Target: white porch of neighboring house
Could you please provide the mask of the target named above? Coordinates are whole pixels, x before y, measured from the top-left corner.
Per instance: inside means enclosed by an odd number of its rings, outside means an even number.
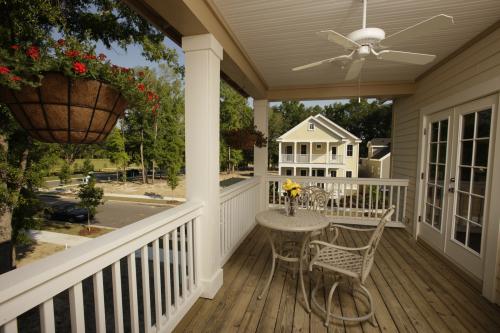
[[[435,67],[369,67],[361,85],[342,82],[343,76],[320,70],[300,74],[292,81],[289,68],[331,54],[331,45],[309,40],[304,36],[332,25],[331,16],[322,16],[321,12],[330,13],[346,33],[354,29],[353,22],[343,20],[350,15],[351,1],[292,2],[293,6],[273,6],[273,2],[172,0],[127,0],[131,6],[183,46],[185,57],[186,180],[187,200],[184,204],[8,273],[0,276],[0,332],[21,332],[24,316],[31,318],[29,325],[41,328],[41,332],[54,332],[61,314],[59,308],[61,297],[67,303],[61,315],[69,318],[71,332],[97,331],[168,332],[173,330],[189,311],[184,327],[197,321],[201,331],[208,326],[213,315],[223,322],[227,311],[233,331],[246,320],[257,328],[284,327],[288,330],[302,322],[313,331],[313,315],[301,312],[300,297],[288,275],[280,275],[272,284],[277,287],[262,304],[252,295],[260,290],[259,277],[245,270],[245,263],[256,258],[264,265],[268,248],[259,239],[259,228],[255,229],[255,213],[267,207],[282,207],[281,185],[287,176],[268,176],[268,148],[254,148],[254,177],[221,190],[219,186],[219,87],[221,75],[234,86],[254,99],[254,120],[258,129],[268,135],[269,101],[346,98],[360,96],[395,98],[392,133],[392,162],[390,179],[311,177],[311,173],[293,179],[303,184],[322,186],[330,192],[329,216],[332,221],[373,226],[388,205],[395,205],[396,211],[372,276],[369,281],[377,292],[379,329],[390,327],[400,330],[424,331],[428,329],[494,331],[500,329],[499,310],[492,302],[500,302],[499,252],[498,248],[500,205],[494,205],[500,196],[500,124],[498,114],[500,83],[500,7],[497,1],[472,2],[438,1],[393,3],[386,1],[373,8],[373,23],[395,31],[430,16],[438,10],[454,15],[460,29],[450,38],[437,36],[421,47],[440,54]],[[342,295],[338,301],[344,311],[356,312],[357,302]],[[347,233],[344,238],[346,243],[357,244],[363,240]],[[263,321],[251,319],[258,310]],[[278,30],[280,24],[287,24],[291,30]],[[387,19],[387,5],[395,12]],[[457,156],[469,157],[459,165]],[[244,318],[236,317],[242,305]],[[484,152],[476,162],[475,151]],[[275,20],[281,14],[289,20]],[[200,297],[215,300],[199,302]],[[245,274],[245,279],[238,280],[238,274]],[[484,123],[492,124],[487,132]],[[300,30],[309,25],[306,33]]]

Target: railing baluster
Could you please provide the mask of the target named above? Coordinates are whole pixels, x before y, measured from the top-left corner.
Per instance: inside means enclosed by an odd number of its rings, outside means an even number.
[[[55,328],[54,311],[53,299],[52,298],[44,302],[39,306],[41,330],[42,333],[53,333],[55,332]]]
[[[103,280],[103,275],[102,271],[97,271],[93,276],[93,287],[95,314],[96,332],[106,332],[105,313],[104,293]]]
[[[396,221],[403,222],[400,219],[399,213],[400,199],[400,186],[397,186],[397,197],[396,212],[396,216],[398,220]]]
[[[161,318],[162,316],[162,305],[161,290],[160,267],[160,258],[159,243],[159,239],[153,240],[153,264],[154,290],[155,312],[156,330],[159,331],[161,330],[162,322]]]
[[[404,186],[403,191],[404,191],[403,196],[402,217],[401,223],[406,223],[405,219],[406,215],[406,206],[407,192],[407,188],[405,187]]]
[[[379,185],[376,185],[376,189],[375,202],[375,217],[378,217],[379,201]]]
[[[382,211],[385,212],[386,208],[385,200],[386,198],[386,185],[383,185],[383,189],[382,204]]]
[[[179,280],[179,270],[178,249],[178,244],[177,229],[176,229],[172,231],[172,244],[173,262],[173,266],[174,288],[174,306],[177,308],[179,305],[180,301]]]
[[[134,251],[133,253],[129,254],[127,258],[128,276],[128,283],[129,295],[130,307],[131,329],[133,333],[139,332],[138,302],[137,288],[136,257],[136,252]]]
[[[350,209],[349,216],[352,217],[353,209],[353,185],[352,183],[348,184],[351,186],[349,186],[350,192]]]
[[[71,319],[71,329],[72,333],[81,333],[85,332],[84,313],[83,300],[83,296],[82,283],[80,282],[75,285],[69,288],[70,317]]]
[[[148,246],[146,243],[141,249],[141,262],[142,284],[143,301],[144,331],[149,332],[151,325],[151,313],[150,290],[149,267],[149,261]]]
[[[362,217],[366,216],[365,215],[365,211],[366,197],[366,186],[367,185],[363,184],[363,190],[362,207]]]
[[[181,263],[181,277],[182,295],[183,299],[186,299],[187,288],[187,284],[186,257],[186,234],[185,225],[183,224],[180,228],[180,241]]]
[[[393,192],[394,188],[391,184],[390,188],[389,199],[389,206],[390,208],[393,204]],[[394,215],[393,218],[394,220]]]
[[[372,217],[372,185],[370,184],[368,184],[369,190],[369,208],[368,213],[369,211],[369,217]]]
[[[113,294],[114,312],[115,332],[120,333],[124,331],[123,320],[122,294],[121,281],[121,277],[120,260],[112,264],[112,276]]]
[[[187,239],[188,253],[188,276],[189,280],[188,281],[189,291],[193,293],[194,287],[194,276],[193,271],[194,267],[193,265],[194,261],[193,254],[193,221],[189,221],[187,225],[187,233],[188,241]]]
[[[164,268],[165,298],[166,302],[165,307],[165,311],[167,319],[169,319],[171,314],[172,295],[171,291],[170,256],[169,233],[163,236],[163,246]]]

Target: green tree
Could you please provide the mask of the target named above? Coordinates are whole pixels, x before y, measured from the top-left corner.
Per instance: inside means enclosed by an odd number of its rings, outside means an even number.
[[[71,167],[69,163],[66,163],[68,162],[64,160],[61,165],[60,172],[59,170],[58,177],[60,181],[60,184],[65,185],[69,184],[71,181],[71,176],[72,172],[71,171]]]
[[[106,147],[110,161],[116,166],[116,170],[117,182],[119,178],[119,171],[121,168],[122,174],[122,181],[125,182],[126,180],[126,169],[130,158],[125,149],[125,141],[123,136],[119,129],[115,127],[108,137],[106,141]]]
[[[85,175],[88,175],[89,173],[94,171],[94,165],[93,165],[91,160],[88,157],[84,159],[83,164],[81,168],[81,172]]]
[[[95,186],[96,182],[94,177],[92,176],[86,184],[79,185],[79,190],[77,195],[80,201],[78,205],[86,209],[87,209],[88,215],[87,223],[89,232],[90,230],[90,223],[91,219],[95,216],[96,210],[99,205],[103,204],[103,189]]]

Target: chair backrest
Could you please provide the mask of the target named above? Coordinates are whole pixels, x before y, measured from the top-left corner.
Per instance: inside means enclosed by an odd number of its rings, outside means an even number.
[[[323,189],[319,187],[315,186],[309,186],[303,188],[298,198],[298,203],[299,207],[320,212],[325,213],[328,205],[329,199],[329,193]]]
[[[363,263],[361,275],[361,282],[364,282],[368,276],[373,265],[375,253],[382,236],[386,223],[390,221],[396,207],[392,206],[385,211],[378,224],[375,230],[372,234],[368,243],[368,247],[364,254],[363,259]]]

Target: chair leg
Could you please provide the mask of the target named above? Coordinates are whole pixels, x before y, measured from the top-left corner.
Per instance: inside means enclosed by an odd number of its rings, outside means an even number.
[[[328,327],[329,323],[329,319],[330,315],[331,305],[334,292],[339,283],[337,280],[332,286],[329,293],[327,303],[326,313],[326,317],[324,325],[327,327]]]

